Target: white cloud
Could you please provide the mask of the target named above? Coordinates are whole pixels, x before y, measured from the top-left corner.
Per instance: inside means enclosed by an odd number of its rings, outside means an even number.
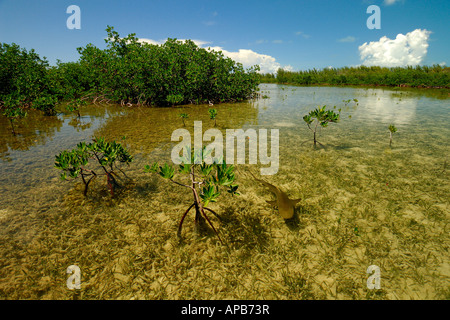
[[[145,43],[156,45],[160,45],[165,43],[167,39],[161,40],[156,40],[143,38],[139,38],[138,42]],[[205,45],[212,43],[210,42],[209,42],[201,40],[191,39],[197,46],[201,47]],[[176,39],[183,42],[187,39]]]
[[[139,38],[138,42],[139,41],[141,43],[145,43],[154,45],[158,45],[162,44],[167,40],[156,40],[143,38]]]
[[[211,50],[218,51],[222,51],[223,55],[230,58],[235,61],[241,63],[246,68],[250,67],[254,65],[259,65],[261,70],[259,71],[262,73],[276,73],[279,68],[283,68],[286,70],[292,70],[292,66],[281,66],[281,64],[277,62],[275,58],[269,55],[261,54],[249,49],[240,49],[235,52],[228,51],[220,47],[210,47]]]
[[[298,36],[301,36],[306,39],[309,39],[311,36],[307,34],[305,34],[305,33],[301,31],[298,31],[294,33]]]
[[[392,67],[411,65],[419,65],[424,59],[427,53],[429,36],[432,31],[417,29],[413,31],[406,34],[407,35],[400,34],[393,40],[384,36],[378,41],[362,44],[359,48],[360,57],[363,65],[374,66],[372,65]]]
[[[260,73],[276,73],[279,68],[282,68],[291,72],[293,69],[291,65],[283,66],[277,62],[275,58],[269,55],[261,54],[249,49],[239,49],[238,51],[234,52],[226,50],[218,46],[210,47],[205,45],[211,44],[211,42],[201,40],[197,40],[191,39],[197,46],[207,49],[217,51],[221,51],[224,56],[228,57],[237,62],[241,63],[245,69],[255,65],[260,65]],[[159,45],[163,44],[167,40],[156,40],[141,38],[138,40],[143,43],[147,43],[155,45]],[[180,41],[186,41],[183,39],[176,39]]]
[[[261,44],[269,42],[267,41],[269,40],[261,39],[259,40],[258,40],[254,43],[257,44]]]
[[[356,40],[356,38],[352,36],[347,36],[347,37],[336,40],[339,42],[346,43],[351,42],[355,42]]]
[[[206,26],[212,26],[216,24],[216,22],[212,20],[208,20],[210,21],[203,21],[203,24]]]

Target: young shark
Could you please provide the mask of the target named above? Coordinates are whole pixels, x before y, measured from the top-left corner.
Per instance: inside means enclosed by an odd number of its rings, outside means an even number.
[[[301,199],[292,200],[288,198],[287,194],[282,191],[277,187],[263,180],[256,178],[250,170],[249,171],[250,173],[255,180],[261,183],[268,188],[269,188],[271,192],[275,194],[277,199],[276,201],[265,201],[270,204],[279,206],[278,207],[279,212],[281,216],[284,220],[293,218],[294,214],[294,207]]]

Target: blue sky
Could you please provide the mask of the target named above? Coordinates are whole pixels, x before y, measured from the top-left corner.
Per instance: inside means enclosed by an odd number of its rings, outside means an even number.
[[[450,38],[450,0],[335,0],[255,1],[251,0],[229,1],[204,0],[176,1],[161,0],[156,1],[54,0],[0,0],[0,42],[15,43],[28,49],[34,48],[41,56],[45,56],[52,65],[58,59],[65,61],[74,61],[78,59],[76,48],[91,43],[101,48],[105,47],[106,25],[112,25],[123,37],[132,32],[149,42],[162,43],[166,38],[195,39],[201,46],[224,50],[225,54],[247,65],[261,63],[264,71],[272,71],[279,67],[295,70],[377,64],[391,66],[411,64],[450,64]],[[67,6],[74,4],[81,8],[81,29],[67,29],[66,22],[70,15],[66,13]],[[381,29],[367,29],[366,21],[372,15],[365,12],[370,5],[380,6]]]

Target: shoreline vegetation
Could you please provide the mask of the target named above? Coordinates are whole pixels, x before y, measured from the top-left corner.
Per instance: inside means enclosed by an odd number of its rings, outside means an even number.
[[[271,83],[295,85],[307,86],[311,85],[332,86],[374,86],[415,88],[436,89],[450,89],[450,67],[436,65],[431,66],[417,66],[397,67],[391,68],[375,66],[370,67],[366,66],[336,68],[312,69],[301,71],[289,71],[279,68],[276,74],[270,73],[262,74],[260,78],[261,83]]]
[[[56,114],[55,108],[57,104],[73,101],[86,101],[94,103],[117,103],[122,105],[155,106],[170,106],[186,104],[196,104],[244,101],[254,97],[259,86],[259,65],[244,69],[243,65],[226,57],[220,52],[200,48],[192,40],[180,41],[169,38],[164,44],[158,45],[143,43],[132,33],[123,39],[112,27],[107,26],[106,49],[98,48],[91,44],[77,48],[80,58],[75,62],[62,62],[58,60],[56,66],[50,66],[46,58],[42,58],[32,49],[28,51],[16,44],[0,43],[0,109],[5,116],[6,110],[25,108],[41,110],[49,115]]]
[[[15,135],[13,121],[26,116],[25,109],[34,109],[43,111],[45,115],[56,115],[58,105],[65,105],[66,110],[71,111],[71,104],[81,105],[89,102],[93,104],[114,103],[124,106],[153,106],[166,107],[191,104],[207,104],[244,101],[259,97],[259,83],[272,83],[305,86],[315,85],[326,86],[354,86],[422,88],[444,89],[444,93],[450,89],[450,68],[438,65],[428,66],[412,66],[391,68],[372,66],[314,69],[303,71],[287,71],[279,68],[275,75],[271,73],[261,74],[258,65],[245,69],[242,64],[224,56],[222,52],[218,52],[198,47],[192,40],[179,41],[175,39],[168,39],[164,44],[156,45],[141,42],[133,33],[123,38],[111,26],[107,26],[106,49],[100,49],[91,44],[77,48],[80,58],[75,62],[62,62],[58,60],[55,66],[50,66],[45,57],[41,58],[33,49],[28,51],[16,44],[0,43],[0,113],[10,120],[13,134]]]

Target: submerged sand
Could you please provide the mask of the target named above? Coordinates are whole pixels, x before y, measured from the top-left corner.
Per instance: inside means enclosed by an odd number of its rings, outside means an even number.
[[[117,116],[89,129],[112,140],[127,135],[126,143],[136,159],[126,171],[132,180],[127,182],[113,200],[101,180],[95,182],[87,198],[83,197],[81,184],[58,182],[58,172],[53,168],[52,157],[61,146],[54,140],[27,152],[40,160],[32,163],[10,150],[11,161],[0,164],[10,174],[2,180],[5,192],[0,213],[1,264],[0,269],[0,296],[5,299],[185,299],[450,299],[449,221],[448,116],[437,119],[433,114],[437,108],[446,108],[431,98],[402,97],[402,101],[381,89],[347,89],[343,92],[332,88],[314,89],[314,98],[301,88],[282,93],[276,85],[265,88],[269,98],[248,104],[219,105],[218,128],[271,128],[271,124],[280,129],[280,169],[276,175],[263,178],[284,191],[292,198],[303,199],[296,207],[296,220],[285,222],[265,200],[274,200],[274,195],[246,175],[244,171],[258,172],[257,166],[239,165],[236,172],[240,195],[233,197],[223,194],[219,202],[210,205],[224,220],[210,217],[227,244],[222,246],[213,232],[194,234],[192,213],[185,220],[182,243],[176,236],[179,219],[193,200],[190,192],[157,176],[143,172],[143,166],[153,161],[169,161],[171,148],[170,133],[180,125],[179,110],[141,109]],[[359,106],[344,111],[353,116],[322,130],[319,137],[325,148],[313,149],[309,132],[301,119],[304,112],[319,102],[339,104],[345,98],[358,98]],[[81,268],[81,291],[67,290],[67,267],[75,264]],[[367,289],[367,267],[377,265],[381,271],[381,290]],[[187,106],[191,121],[200,119],[207,123],[207,106]],[[398,130],[391,148],[386,127],[392,121],[397,121]],[[365,121],[367,113],[380,116],[378,120]],[[31,165],[37,178],[25,174]],[[392,111],[388,102],[401,106]],[[289,118],[279,111],[287,107]],[[80,131],[79,135],[88,135],[89,131]],[[189,122],[186,129],[193,130]]]

